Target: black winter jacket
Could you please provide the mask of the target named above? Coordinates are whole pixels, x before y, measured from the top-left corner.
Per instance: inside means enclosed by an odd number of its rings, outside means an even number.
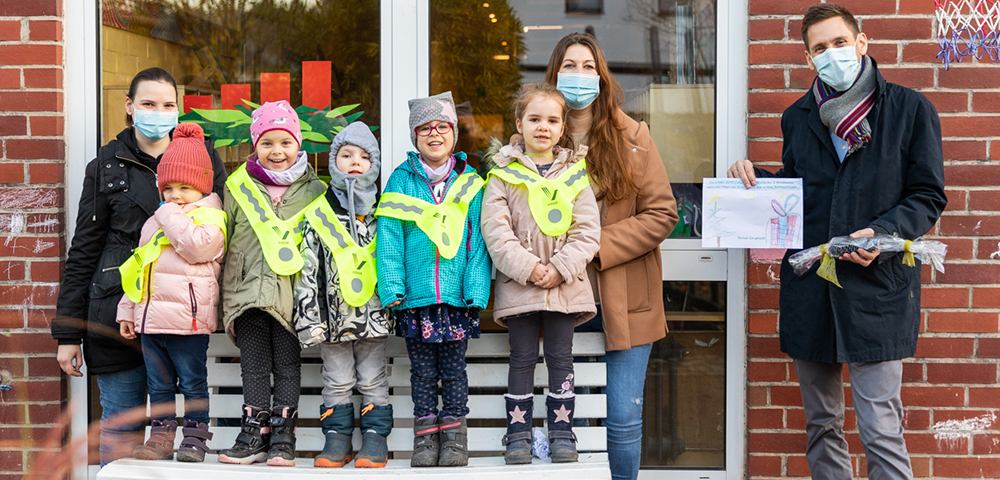
[[[141,229],[146,220],[153,215],[160,202],[155,171],[159,161],[140,150],[132,128],[127,128],[99,151],[97,157],[87,165],[83,191],[80,200],[75,231],[67,257],[64,274],[57,302],[56,315],[52,320],[51,333],[60,345],[83,343],[84,358],[91,374],[115,373],[137,367],[144,363],[138,340],[127,340],[121,337],[116,319],[117,306],[123,294],[118,268],[138,245]],[[206,140],[206,147],[211,157],[214,170],[213,190],[221,195],[227,175],[224,165],[211,140]]]
[[[875,66],[878,79],[875,104],[867,118],[872,128],[872,140],[840,163],[827,127],[822,123],[812,89],[784,112],[781,123],[783,135],[782,169],[775,174],[755,168],[758,177],[779,176],[804,179],[804,247],[825,244],[831,237],[848,235],[863,228],[912,240],[930,231],[946,206],[940,122],[935,108],[921,93],[885,81]],[[798,250],[789,250],[782,261],[780,279],[780,349],[796,359],[820,362],[861,362],[894,360],[909,357],[915,353],[920,317],[920,268],[903,266],[900,254],[883,254],[867,268],[844,260],[835,262],[842,289],[815,274],[816,266],[802,276],[794,275],[787,258]]]

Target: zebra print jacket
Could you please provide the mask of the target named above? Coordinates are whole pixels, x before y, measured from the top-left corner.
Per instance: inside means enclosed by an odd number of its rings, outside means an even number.
[[[338,343],[368,338],[387,337],[392,331],[392,323],[376,292],[365,306],[357,308],[349,306],[342,297],[339,285],[339,276],[333,257],[313,228],[307,222],[303,229],[303,238],[300,249],[304,264],[302,270],[295,275],[294,284],[295,294],[294,317],[295,327],[301,346],[306,348],[325,342]],[[363,221],[353,218],[335,202],[332,206],[342,224],[349,228],[348,221],[354,221],[360,246],[366,246],[376,234],[376,218],[371,214],[365,216]]]

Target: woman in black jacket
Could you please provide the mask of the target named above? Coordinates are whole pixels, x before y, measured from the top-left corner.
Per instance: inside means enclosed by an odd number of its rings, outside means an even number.
[[[135,407],[144,408],[146,395],[146,371],[139,341],[122,339],[116,320],[117,305],[123,294],[118,268],[138,245],[141,228],[161,202],[155,174],[160,158],[170,142],[173,129],[177,124],[177,92],[175,79],[163,69],[154,67],[141,71],[132,79],[125,103],[128,127],[99,151],[97,157],[87,165],[75,232],[68,255],[51,330],[59,345],[57,359],[62,370],[72,376],[82,376],[80,369],[85,358],[90,374],[97,375],[102,411],[100,457],[102,466],[117,458],[130,455],[134,444],[142,442],[141,423],[113,417]],[[211,157],[214,170],[214,191],[221,193],[227,175],[222,160],[208,139],[205,146]]]

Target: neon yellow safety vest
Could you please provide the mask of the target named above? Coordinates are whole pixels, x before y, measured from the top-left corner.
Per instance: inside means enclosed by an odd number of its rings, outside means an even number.
[[[272,271],[279,275],[288,276],[301,270],[303,263],[297,247],[302,238],[300,225],[304,220],[304,210],[297,213],[287,220],[280,219],[273,210],[270,201],[262,195],[260,191],[250,178],[244,162],[226,181],[226,185],[243,213],[247,218],[261,246],[264,258]]]
[[[375,238],[364,248],[357,245],[350,234],[340,222],[324,196],[320,196],[305,209],[305,218],[317,233],[324,244],[330,251],[334,259],[339,275],[341,293],[346,303],[353,307],[362,307],[371,299],[377,286],[376,259],[376,242]]]
[[[157,230],[150,241],[144,245],[134,250],[133,254],[119,267],[123,289],[133,303],[140,303],[144,296],[144,279],[148,278],[147,274],[150,267],[159,257],[162,251],[162,247],[170,243],[162,230]],[[220,228],[224,237],[227,231],[226,222],[226,216],[223,211],[213,208],[198,208],[187,214],[196,225],[213,225]]]
[[[488,175],[497,177],[513,185],[523,184],[527,186],[529,208],[533,218],[541,231],[547,236],[560,236],[568,230],[572,220],[573,202],[577,195],[590,185],[586,170],[585,160],[580,160],[553,180],[545,178],[516,161],[504,167],[493,167]]]
[[[383,194],[375,215],[389,217],[414,222],[437,247],[441,255],[447,259],[454,258],[460,247],[465,227],[465,221],[470,203],[485,184],[481,177],[474,173],[465,173],[456,178],[453,186],[440,204],[435,204],[399,193],[391,192]]]

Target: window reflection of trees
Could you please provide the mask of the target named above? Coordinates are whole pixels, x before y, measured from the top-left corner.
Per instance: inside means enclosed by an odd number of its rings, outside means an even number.
[[[218,91],[222,84],[250,83],[254,99],[260,95],[260,72],[289,72],[291,76],[291,104],[298,105],[301,101],[301,61],[332,60],[332,104],[337,105],[360,103],[366,112],[365,121],[374,125],[379,123],[380,21],[379,0],[104,0],[103,24],[181,45],[185,54],[183,72],[172,72],[179,83],[191,89]]]
[[[519,61],[526,50],[521,20],[506,0],[491,0],[487,2],[470,2],[466,0],[433,0],[431,4],[430,58],[431,62],[431,94],[451,90],[458,107],[460,120],[457,150],[467,152],[474,165],[480,159],[490,137],[505,139],[513,132],[510,104],[520,85],[522,77]]]

